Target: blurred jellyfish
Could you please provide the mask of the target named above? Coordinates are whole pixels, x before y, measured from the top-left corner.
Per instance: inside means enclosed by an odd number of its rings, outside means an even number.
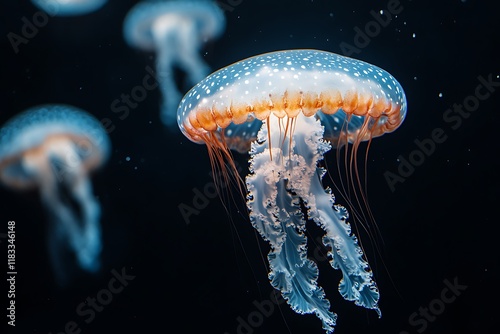
[[[88,174],[105,163],[110,153],[110,142],[105,131],[97,120],[82,110],[66,105],[47,105],[32,108],[14,117],[0,129],[0,181],[9,188],[16,190],[38,189],[44,206],[50,218],[48,245],[53,266],[60,283],[64,284],[68,278],[67,270],[70,265],[65,261],[73,255],[67,251],[68,247],[73,251],[79,265],[84,271],[93,272],[98,271],[100,264],[99,258],[101,249],[100,207],[93,194]]]
[[[214,2],[199,0],[142,2],[131,9],[124,22],[124,37],[129,45],[146,51],[153,51],[157,53],[157,69],[163,100],[161,115],[162,121],[169,126],[176,126],[176,110],[183,94],[177,88],[174,76],[174,67],[178,67],[187,74],[187,81],[190,87],[202,80],[210,71],[209,66],[204,62],[203,58],[199,53],[204,43],[218,37],[223,33],[225,26],[225,18],[220,8]]]
[[[346,155],[336,159],[346,163],[347,183],[340,189],[349,204],[368,205],[357,170],[357,153],[360,143],[393,131],[404,121],[407,107],[404,91],[398,82],[387,72],[370,64],[324,51],[310,50],[288,50],[259,55],[236,63],[213,73],[190,90],[181,101],[178,111],[178,124],[185,136],[194,142],[207,144],[212,163],[226,172],[234,167],[230,149],[250,153],[250,174],[246,177],[247,203],[252,224],[271,245],[269,257],[271,283],[281,293],[293,310],[301,314],[314,313],[320,318],[327,333],[333,332],[337,317],[330,309],[330,304],[317,281],[319,272],[316,264],[307,257],[306,220],[312,220],[326,232],[322,241],[330,250],[331,267],[342,270],[343,277],[339,285],[339,291],[344,298],[381,314],[378,306],[379,292],[362,250],[348,222],[348,211],[342,206],[336,203],[331,190],[322,186],[322,179],[326,170],[319,165],[332,146],[345,149]],[[359,191],[352,195],[357,186]]]
[[[106,4],[107,0],[32,0],[32,3],[40,9],[52,15],[57,16],[70,16],[81,15],[89,13],[95,11],[99,9],[105,4]]]

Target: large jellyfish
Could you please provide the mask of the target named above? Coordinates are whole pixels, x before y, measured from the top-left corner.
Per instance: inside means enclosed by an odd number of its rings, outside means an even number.
[[[194,142],[206,144],[213,164],[226,171],[234,167],[229,149],[250,153],[250,174],[246,177],[247,201],[251,222],[263,238],[270,243],[271,251],[268,257],[270,270],[269,277],[273,286],[279,290],[293,310],[301,314],[314,313],[320,318],[327,333],[333,332],[337,316],[332,312],[323,290],[317,283],[318,271],[317,265],[307,257],[306,220],[312,220],[326,232],[322,242],[331,249],[329,253],[331,266],[342,271],[343,276],[339,285],[339,291],[344,298],[381,314],[378,306],[379,292],[367,262],[348,221],[348,211],[337,203],[331,190],[323,188],[322,181],[325,169],[318,165],[333,145],[338,148],[352,144],[351,155],[344,157],[348,165],[355,167],[355,155],[360,143],[396,129],[404,120],[407,106],[404,91],[398,82],[386,71],[367,63],[324,51],[310,50],[289,50],[269,53],[249,58],[215,72],[200,82],[185,95],[178,108],[178,124],[185,136]]]
[[[105,4],[106,4],[107,0],[32,0],[33,4],[51,15],[60,16],[68,16],[81,15],[85,14],[90,13],[99,9]]]
[[[32,108],[16,116],[5,124],[0,130],[0,181],[9,188],[16,190],[38,189],[44,206],[50,218],[48,246],[56,276],[61,284],[65,284],[68,278],[67,269],[67,260],[75,256],[80,268],[92,273],[99,269],[101,248],[100,207],[93,194],[89,176],[90,172],[104,164],[110,154],[110,144],[108,136],[98,120],[80,109],[66,105],[46,105]]]
[[[190,88],[201,80],[211,71],[199,53],[203,43],[218,37],[223,33],[225,26],[225,18],[220,8],[213,2],[200,0],[174,1],[176,0],[157,2],[141,2],[131,9],[124,22],[124,36],[129,45],[143,50],[156,52],[158,77],[164,101],[161,112],[161,119],[167,126],[176,126],[176,110],[182,96],[177,87],[174,76],[174,67],[178,67],[187,74],[187,82]]]

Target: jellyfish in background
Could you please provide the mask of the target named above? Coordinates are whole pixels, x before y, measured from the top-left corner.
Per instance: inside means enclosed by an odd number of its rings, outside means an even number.
[[[185,136],[194,142],[206,144],[213,164],[227,172],[228,168],[234,169],[230,149],[250,153],[250,174],[246,177],[247,203],[252,224],[272,248],[268,257],[270,268],[269,278],[296,313],[314,313],[320,318],[327,333],[333,332],[337,316],[332,312],[323,290],[317,283],[318,269],[315,263],[308,258],[305,230],[306,219],[312,220],[326,232],[322,242],[331,249],[329,253],[331,266],[342,271],[343,277],[339,285],[339,291],[344,298],[381,314],[378,306],[379,292],[361,248],[347,221],[349,212],[342,206],[336,203],[331,190],[323,188],[322,181],[325,170],[318,164],[333,145],[338,148],[352,144],[352,157],[345,156],[349,165],[355,166],[355,153],[362,142],[395,130],[404,120],[407,106],[404,91],[398,82],[386,71],[367,63],[324,51],[310,50],[288,50],[259,55],[236,63],[213,73],[195,86],[185,96],[178,107],[178,125]]]
[[[32,0],[32,2],[35,6],[51,15],[60,16],[70,16],[83,15],[95,11],[99,9],[105,4],[106,4],[107,0]]]
[[[25,190],[38,188],[44,206],[50,218],[48,245],[56,276],[61,284],[65,284],[67,277],[65,260],[71,257],[71,252],[67,251],[68,247],[73,251],[80,267],[89,272],[95,272],[99,269],[101,248],[100,207],[93,194],[88,174],[105,163],[110,153],[110,141],[100,122],[85,112],[67,105],[46,105],[32,108],[14,117],[0,129],[0,181],[9,188],[16,190]]]
[[[220,8],[214,2],[198,0],[186,0],[188,1],[141,2],[131,9],[124,22],[124,37],[129,45],[146,51],[154,51],[157,55],[157,69],[163,100],[163,104],[161,112],[161,119],[167,126],[175,126],[177,107],[181,99],[182,95],[177,88],[174,76],[174,67],[178,67],[187,74],[187,81],[190,88],[201,80],[211,71],[199,53],[202,46],[205,42],[217,38],[223,33],[225,26],[225,18]]]

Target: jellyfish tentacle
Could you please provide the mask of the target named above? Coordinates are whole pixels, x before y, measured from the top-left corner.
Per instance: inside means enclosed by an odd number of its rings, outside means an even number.
[[[203,41],[196,43],[193,41],[200,40],[200,37],[195,22],[191,20],[183,20],[178,36],[178,64],[188,75],[188,80],[190,85],[194,85],[206,77],[210,73],[210,68],[204,61],[199,52],[199,48]]]
[[[175,25],[179,23],[179,19],[173,16],[166,20],[157,20],[152,29],[152,33],[156,43],[157,48],[156,65],[157,75],[163,99],[164,99],[161,114],[161,118],[165,125],[174,126],[176,123],[176,113],[178,104],[182,97],[177,88],[174,76],[173,67],[176,60],[175,54],[177,51],[173,45],[177,45],[177,38],[175,35]]]
[[[342,270],[343,278],[339,285],[339,291],[346,300],[354,301],[356,305],[375,310],[380,317],[381,313],[378,306],[379,294],[376,284],[372,278],[372,273],[369,269],[368,263],[363,259],[363,253],[358,244],[356,236],[352,233],[350,225],[347,221],[348,213],[344,207],[335,203],[335,198],[329,189],[325,190],[321,182],[326,170],[317,166],[314,170],[305,166],[316,166],[326,152],[330,149],[330,145],[322,139],[323,131],[319,121],[311,118],[305,120],[302,127],[305,131],[296,130],[295,141],[296,145],[294,149],[298,155],[305,159],[303,169],[294,168],[302,172],[294,174],[292,186],[293,190],[303,199],[308,210],[308,217],[325,230],[326,234],[323,238],[324,245],[332,249],[329,253],[332,258],[330,262],[333,268]],[[301,177],[304,172],[308,174],[307,178]],[[310,134],[308,138],[305,134]]]
[[[81,171],[75,176],[77,176],[74,183],[71,188],[75,199],[80,205],[82,209],[82,218],[83,222],[82,226],[83,230],[81,235],[83,240],[83,244],[77,251],[78,256],[80,263],[86,270],[95,271],[99,269],[99,257],[102,247],[101,240],[100,213],[100,207],[92,192],[92,186],[90,181]]]
[[[305,234],[305,221],[300,205],[300,198],[292,193],[289,184],[290,171],[291,167],[288,155],[285,151],[287,147],[275,148],[269,153],[269,141],[259,140],[267,137],[267,129],[264,124],[259,134],[260,139],[252,144],[250,174],[247,178],[247,184],[249,192],[248,201],[248,206],[252,223],[265,240],[269,241],[271,245],[271,251],[268,256],[270,267],[269,277],[273,286],[281,291],[282,295],[295,312],[302,313],[314,313],[322,320],[323,328],[329,333],[333,332],[337,316],[333,312],[329,311],[330,305],[322,288],[317,285],[318,269],[315,263],[307,258],[307,240]],[[279,133],[273,133],[271,141],[278,142]],[[271,161],[271,156],[277,158]]]
[[[58,175],[47,158],[37,155],[31,156],[27,155],[23,160],[22,164],[24,169],[28,174],[33,175],[39,180],[41,201],[49,218],[49,226],[47,230],[47,247],[56,280],[60,286],[65,286],[69,280],[68,265],[68,246],[72,249],[78,249],[79,243],[75,244],[79,234],[77,221],[74,214],[64,202],[59,193],[58,184]]]
[[[26,156],[23,160],[23,167],[26,172],[36,176],[39,181],[41,201],[49,218],[49,226],[47,230],[47,247],[56,280],[60,286],[65,286],[69,280],[67,257],[67,247],[73,248],[78,247],[70,243],[75,240],[75,236],[78,235],[77,225],[75,217],[60,197],[59,193],[57,176],[54,172],[53,167],[47,159],[39,156]]]
[[[281,224],[276,224],[273,216],[276,206],[274,205],[277,195],[277,189],[273,188],[273,183],[268,177],[264,177],[264,173],[258,173],[256,172],[267,167],[260,164],[265,161],[259,161],[258,157],[262,156],[263,154],[256,155],[251,152],[252,157],[250,170],[251,174],[247,176],[246,180],[248,192],[247,200],[248,198],[247,206],[251,213],[251,222],[254,228],[260,233],[264,240],[268,241],[274,249],[279,249],[283,244],[285,235]]]
[[[66,163],[62,163],[61,177],[61,181],[66,183],[67,188],[70,192],[70,195],[76,202],[81,211],[79,217],[74,211],[72,215],[76,220],[72,220],[78,224],[76,228],[77,233],[72,233],[74,249],[81,267],[87,271],[96,272],[99,268],[99,257],[102,247],[101,243],[100,216],[100,208],[95,198],[92,193],[92,186],[89,180],[83,171],[80,157],[75,146],[69,142],[68,145],[64,150],[64,156],[60,157],[66,159]]]
[[[75,253],[81,267],[88,271],[94,272],[100,267],[98,258],[101,250],[101,235],[99,222],[100,216],[100,209],[92,194],[92,187],[83,170],[81,160],[73,143],[65,141],[56,143],[49,147],[47,156],[36,154],[26,156],[23,161],[23,166],[26,171],[34,175],[39,179],[41,199],[47,211],[52,217],[52,230],[57,236],[53,240],[62,244],[62,234],[66,237],[69,245]],[[68,190],[70,195],[81,211],[81,215],[68,204],[61,192],[63,188]],[[49,245],[52,254],[58,249],[58,245]],[[60,260],[55,259],[56,267]]]
[[[273,268],[269,276],[273,286],[280,289],[284,297],[288,300],[293,310],[299,313],[315,313],[323,323],[323,327],[328,333],[332,332],[336,322],[337,315],[329,311],[330,307],[330,302],[325,298],[325,294],[323,290],[317,283],[319,272],[317,265],[307,257],[307,239],[305,233],[306,223],[300,205],[300,199],[296,196],[290,195],[290,190],[286,185],[289,180],[283,179],[279,181],[278,190],[278,200],[277,204],[280,209],[280,214],[278,219],[284,227],[286,237],[280,251],[273,260],[273,253],[269,254],[270,267]],[[290,280],[290,287],[285,290],[281,282],[286,279]],[[291,275],[292,279],[283,277],[286,275]],[[287,266],[280,268],[284,262]]]
[[[314,313],[322,320],[324,329],[331,334],[336,322],[336,314],[329,311],[330,303],[325,297],[323,289],[317,285],[318,271],[316,264],[307,258],[307,252],[304,215],[301,209],[301,199],[307,211],[308,217],[325,230],[324,244],[331,247],[332,265],[335,269],[341,269],[343,277],[339,285],[339,291],[345,299],[353,301],[357,305],[376,310],[380,317],[378,305],[379,294],[356,238],[351,232],[350,226],[347,222],[347,210],[339,205],[334,205],[334,198],[330,191],[323,188],[321,181],[325,173],[323,168],[318,167],[318,163],[331,148],[330,144],[323,140],[323,128],[320,122],[313,117],[306,117],[299,114],[295,121],[295,127],[292,140],[288,141],[281,140],[278,130],[268,135],[267,124],[263,124],[256,141],[252,143],[250,174],[247,178],[249,194],[248,206],[252,223],[265,240],[269,241],[272,249],[268,257],[270,265],[269,277],[273,286],[281,291],[282,295],[297,313]],[[267,122],[276,122],[268,128],[275,129],[279,128],[279,119],[270,117]],[[272,155],[269,149],[269,141],[282,144],[272,149]]]
[[[333,257],[330,262],[333,268],[342,270],[343,278],[339,285],[339,290],[342,296],[347,300],[354,301],[356,305],[375,310],[380,317],[381,312],[378,306],[379,294],[377,286],[372,277],[372,273],[369,269],[368,263],[363,258],[363,253],[358,244],[356,236],[352,234],[350,225],[347,221],[348,215],[346,209],[339,205],[334,205],[334,201],[332,195],[321,187],[323,194],[316,192],[316,205],[309,208],[309,214],[317,224],[325,230],[326,234],[323,238],[323,243],[333,250],[328,254]],[[318,189],[321,185],[313,185],[313,189]]]
[[[199,54],[198,45],[195,41],[200,39],[195,22],[194,21],[167,14],[162,19],[155,22],[152,31],[157,47],[157,70],[160,81],[161,90],[164,99],[162,111],[162,120],[167,125],[176,125],[176,113],[178,104],[182,97],[176,85],[173,69],[174,65],[179,66],[183,71],[187,73],[187,79],[189,85],[193,85],[200,81],[209,73],[210,69]]]
[[[56,280],[60,286],[66,286],[68,282],[69,276],[67,270],[67,264],[64,260],[65,255],[67,248],[67,234],[64,227],[55,219],[49,221],[49,227],[47,231],[47,246],[49,255]]]

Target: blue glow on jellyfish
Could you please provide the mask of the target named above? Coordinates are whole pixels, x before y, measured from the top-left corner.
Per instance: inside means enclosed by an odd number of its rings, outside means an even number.
[[[371,64],[324,51],[312,50],[289,50],[269,53],[249,58],[215,72],[200,82],[185,95],[178,108],[178,125],[187,138],[194,142],[206,144],[213,164],[227,171],[228,167],[234,169],[230,149],[250,153],[250,174],[246,177],[247,203],[252,224],[272,248],[268,256],[270,267],[269,277],[273,286],[279,290],[293,310],[300,314],[313,313],[320,319],[327,333],[333,332],[337,316],[331,310],[323,289],[317,283],[319,271],[316,264],[307,257],[306,220],[312,220],[325,231],[323,242],[328,248],[332,268],[340,269],[343,275],[338,290],[344,298],[381,314],[378,306],[379,292],[356,236],[352,233],[346,208],[335,203],[335,198],[330,189],[325,189],[321,182],[326,170],[317,164],[332,147],[352,147],[346,161],[354,161],[360,143],[394,130],[404,121],[407,106],[404,91],[398,82],[387,72]]]
[[[105,4],[106,4],[107,0],[32,0],[33,4],[51,15],[58,16],[68,16],[81,15],[85,14],[90,13],[99,9]]]
[[[156,51],[158,77],[164,101],[161,112],[161,119],[167,126],[175,126],[177,106],[183,95],[177,88],[174,76],[174,67],[178,67],[187,74],[187,81],[190,87],[204,78],[210,71],[209,66],[204,62],[203,58],[199,53],[204,43],[220,36],[225,28],[225,18],[220,8],[214,2],[198,0],[183,1],[141,2],[131,9],[124,22],[124,38],[130,46],[147,51]]]
[[[100,207],[92,192],[92,186],[89,179],[89,173],[104,164],[110,153],[110,141],[100,122],[82,110],[66,105],[47,105],[32,108],[16,116],[5,124],[0,130],[0,181],[6,186],[15,190],[39,189],[42,201],[50,218],[48,245],[52,262],[60,283],[64,284],[66,279],[66,267],[64,259],[68,258],[67,246],[73,251],[80,267],[89,272],[98,271],[100,264],[99,260],[101,249]]]

